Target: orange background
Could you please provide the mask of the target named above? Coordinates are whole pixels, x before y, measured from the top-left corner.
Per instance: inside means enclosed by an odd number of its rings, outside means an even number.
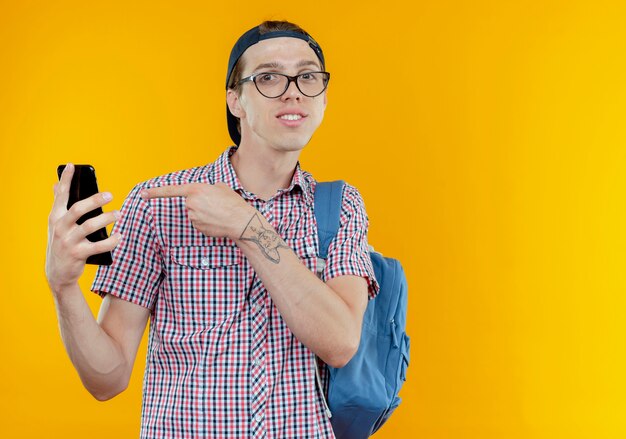
[[[325,122],[302,154],[302,165],[320,180],[343,178],[362,190],[371,222],[370,241],[376,248],[403,261],[410,285],[409,333],[412,337],[412,361],[401,407],[376,438],[626,438],[626,300],[624,296],[625,201],[626,4],[621,1],[451,1],[267,2],[242,0],[217,4],[198,1],[5,1],[0,2],[0,171],[2,178],[0,277],[0,436],[8,438],[138,437],[145,344],[140,352],[129,390],[111,401],[99,404],[83,388],[62,347],[52,300],[43,275],[47,221],[57,163],[91,163],[97,170],[101,189],[113,192],[115,209],[135,183],[156,175],[211,162],[229,143],[224,114],[224,79],[229,49],[240,34],[265,19],[289,19],[308,29],[323,47],[332,76]],[[80,282],[87,291],[95,271],[90,266]],[[87,292],[90,305],[96,313],[101,299]]]

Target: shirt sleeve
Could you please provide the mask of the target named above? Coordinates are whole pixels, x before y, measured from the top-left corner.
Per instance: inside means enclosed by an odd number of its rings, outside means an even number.
[[[162,269],[163,265],[161,247],[158,242],[155,230],[155,224],[148,203],[138,195],[144,185],[137,185],[130,193],[122,206],[120,219],[116,223],[112,232],[121,234],[122,240],[112,252],[113,263],[109,266],[99,266],[91,290],[103,296],[110,294],[147,308],[153,309],[158,294],[159,286],[162,280]]]
[[[345,183],[343,192],[339,231],[329,245],[328,256],[321,278],[325,281],[338,276],[349,275],[364,277],[368,283],[368,294],[370,299],[375,297],[379,290],[379,285],[375,277],[372,263],[369,253],[369,245],[367,240],[368,220],[363,200],[357,189]]]

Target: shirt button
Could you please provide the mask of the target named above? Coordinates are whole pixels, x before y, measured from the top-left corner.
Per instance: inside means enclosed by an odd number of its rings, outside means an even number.
[[[315,248],[311,246],[307,246],[306,249],[307,253],[311,254],[315,252]]]
[[[261,415],[257,415],[256,414],[255,419],[257,422],[261,422],[263,418]]]
[[[256,303],[253,307],[256,312],[257,310],[257,312],[261,310],[262,309],[261,305],[257,304]]]
[[[209,258],[207,257],[205,257],[201,259],[201,265],[206,267],[207,266],[209,265]]]

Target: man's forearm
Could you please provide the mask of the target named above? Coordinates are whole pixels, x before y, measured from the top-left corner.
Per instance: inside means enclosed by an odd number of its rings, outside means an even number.
[[[61,294],[53,294],[55,302],[61,335],[66,350],[86,389],[98,400],[110,399],[125,389],[128,382],[129,375],[128,367],[120,348],[112,338],[103,330],[95,319],[87,303],[79,286],[76,284],[68,288]]]
[[[262,215],[257,212],[251,218],[236,243],[240,247],[263,282],[282,316],[290,329],[299,340],[328,364],[341,367],[352,355],[356,349],[360,338],[361,320],[359,316],[354,316],[346,303],[337,293],[323,282],[303,264],[295,253],[282,239]]]

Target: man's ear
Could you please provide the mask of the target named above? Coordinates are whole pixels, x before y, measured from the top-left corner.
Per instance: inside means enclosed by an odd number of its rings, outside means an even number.
[[[227,104],[231,113],[236,117],[241,119],[245,115],[245,111],[242,108],[240,104],[240,96],[234,90],[230,89],[227,92]]]

